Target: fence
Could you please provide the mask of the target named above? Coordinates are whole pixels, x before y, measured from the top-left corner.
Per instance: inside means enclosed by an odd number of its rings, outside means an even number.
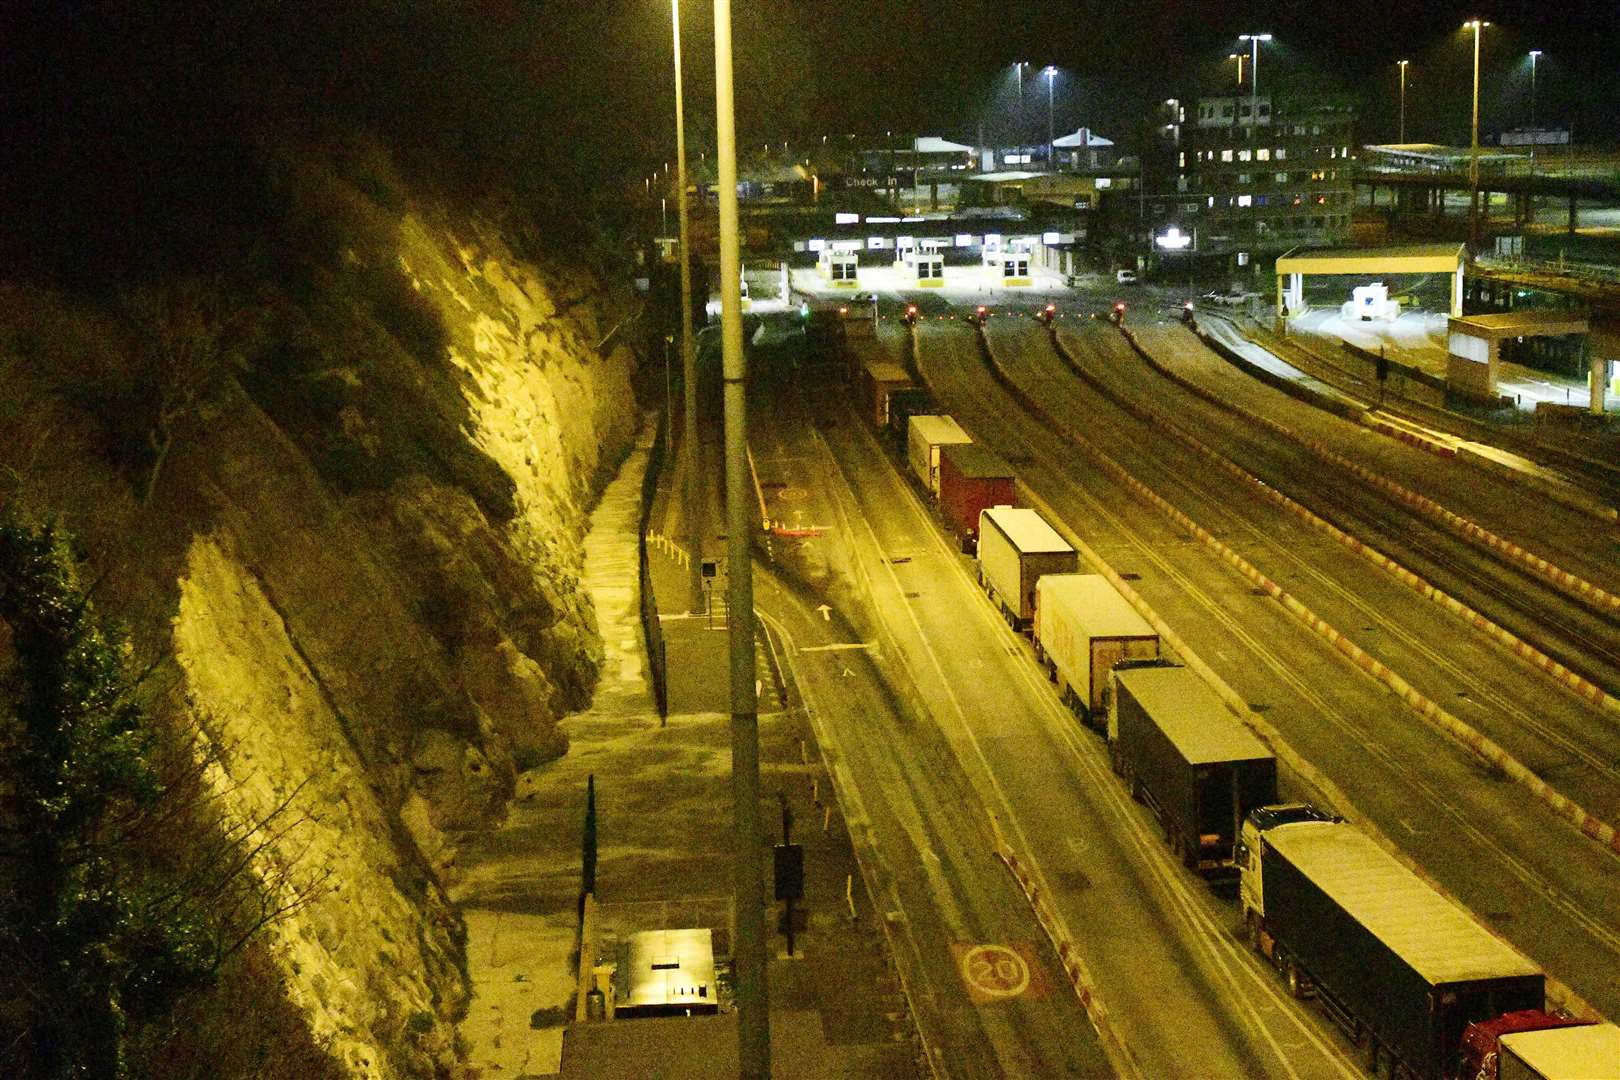
[[[639,597],[641,622],[646,646],[653,691],[660,718],[668,719],[667,659],[650,567],[647,538],[652,510],[667,448],[667,423],[661,419],[649,455],[641,489],[638,527]]]

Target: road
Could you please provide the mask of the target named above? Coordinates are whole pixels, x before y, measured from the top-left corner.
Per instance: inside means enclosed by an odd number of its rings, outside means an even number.
[[[1620,1009],[1620,918],[1612,888],[1615,859],[1424,725],[1384,691],[1208,552],[1101,473],[1074,446],[1026,414],[988,372],[972,333],[958,323],[929,323],[920,329],[922,369],[944,404],[971,432],[1017,466],[1024,480],[1117,569],[1138,577],[1132,584],[1230,684],[1259,708],[1290,745],[1347,793],[1355,816],[1376,827],[1440,884],[1587,1000],[1611,1015]],[[1300,524],[1265,518],[1259,538],[1243,512],[1206,523],[1226,536],[1243,535],[1281,559],[1308,550],[1326,566],[1349,558]],[[1208,515],[1241,497],[1219,482],[1206,492],[1153,460],[1143,445],[1165,442],[1139,430],[1131,438],[1133,461]],[[1125,430],[1118,408],[1072,387],[1060,401],[1067,417],[1117,433]],[[1364,579],[1365,596],[1351,589],[1336,602],[1366,615],[1409,602],[1393,584]],[[1406,647],[1459,640],[1454,627],[1420,633]],[[1523,692],[1527,674],[1499,691],[1510,702]],[[1291,571],[1298,582],[1317,574],[1304,567]],[[1472,654],[1452,665],[1466,669],[1475,662]],[[1416,654],[1410,663],[1420,668],[1430,662]],[[1344,627],[1365,634],[1366,621]]]
[[[828,398],[812,404],[808,424],[784,405],[795,399],[773,392],[771,417],[760,416],[753,439],[762,488],[775,517],[798,511],[800,521],[832,525],[794,554],[773,540],[776,559],[801,564],[797,576],[839,612],[879,616],[869,625],[852,615],[861,639],[890,643],[882,658],[894,684],[910,685],[920,712],[917,726],[932,730],[951,750],[942,765],[935,756],[920,757],[910,738],[872,738],[868,723],[858,718],[826,737],[844,751],[877,756],[863,767],[875,802],[898,822],[928,820],[931,832],[914,825],[900,861],[930,875],[935,891],[955,898],[959,908],[936,915],[945,923],[927,929],[907,910],[906,927],[914,939],[974,940],[972,936],[1022,933],[1026,945],[1040,936],[1020,895],[1014,924],[979,923],[987,912],[1008,910],[998,902],[978,899],[1012,880],[990,860],[986,809],[994,813],[1011,847],[1022,854],[1055,907],[1060,937],[1076,946],[1104,1004],[1109,1026],[1131,1050],[1123,1071],[1137,1075],[1359,1076],[1349,1050],[1322,1018],[1289,999],[1275,976],[1241,942],[1236,911],[1171,859],[1152,820],[1131,800],[1109,769],[1100,742],[1082,732],[1035,665],[1027,643],[1005,628],[913,490],[896,472],[871,434]],[[1020,1055],[1064,1040],[1051,1034],[1073,1024],[1077,1002],[1053,965],[1046,1001],[1067,1000],[1068,1019],[1024,1011],[987,1034],[1009,1047],[996,1055],[1017,1065],[1006,1076],[1063,1075],[1042,1062],[1026,1063]],[[948,1039],[960,1013],[931,1000],[940,1016],[931,1022]],[[1003,876],[1003,885],[968,878],[975,856]],[[827,671],[809,694],[838,694],[838,677]],[[971,1039],[975,1025],[966,1022],[956,1042]],[[945,995],[949,978],[933,980]]]

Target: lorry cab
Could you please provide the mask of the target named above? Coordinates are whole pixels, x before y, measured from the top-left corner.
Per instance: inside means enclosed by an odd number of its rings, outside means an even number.
[[[1297,823],[1334,821],[1338,818],[1308,803],[1288,803],[1257,807],[1251,811],[1243,823],[1234,859],[1238,867],[1240,883],[1240,901],[1253,947],[1260,949],[1259,931],[1264,914],[1262,878],[1258,870],[1264,835],[1270,829]]]

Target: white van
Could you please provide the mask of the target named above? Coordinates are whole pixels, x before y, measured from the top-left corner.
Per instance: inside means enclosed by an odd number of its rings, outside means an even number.
[[[1119,284],[1130,285],[1134,285],[1138,283],[1138,274],[1136,270],[1132,269],[1121,269],[1116,271],[1116,282]]]

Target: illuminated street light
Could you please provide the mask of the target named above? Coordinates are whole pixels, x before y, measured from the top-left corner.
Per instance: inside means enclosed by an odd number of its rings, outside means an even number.
[[[1542,52],[1541,50],[1530,50],[1528,54],[1531,64],[1530,126],[1531,131],[1530,142],[1530,168],[1534,175],[1537,142],[1536,129],[1536,85],[1537,61]]]
[[[1049,64],[1043,71],[1048,81],[1048,102],[1049,106],[1048,143],[1047,163],[1049,171],[1056,171],[1054,125],[1053,88],[1057,69]]]
[[[1243,81],[1243,66],[1246,56],[1240,52],[1229,53],[1226,59],[1231,60],[1236,62],[1237,84],[1240,88]]]
[[[1248,41],[1251,46],[1251,69],[1250,73],[1251,91],[1251,127],[1258,123],[1258,47],[1261,42],[1270,42],[1273,36],[1269,33],[1239,35],[1238,41]]]
[[[1399,109],[1399,133],[1398,142],[1402,144],[1406,142],[1405,116],[1406,104],[1406,88],[1408,60],[1403,59],[1398,61],[1400,80]]]
[[[1473,84],[1470,161],[1470,242],[1477,247],[1479,240],[1479,205],[1480,199],[1478,166],[1479,146],[1480,51],[1482,28],[1492,25],[1488,22],[1477,18],[1463,23],[1463,29],[1472,29],[1474,38],[1473,53]]]

